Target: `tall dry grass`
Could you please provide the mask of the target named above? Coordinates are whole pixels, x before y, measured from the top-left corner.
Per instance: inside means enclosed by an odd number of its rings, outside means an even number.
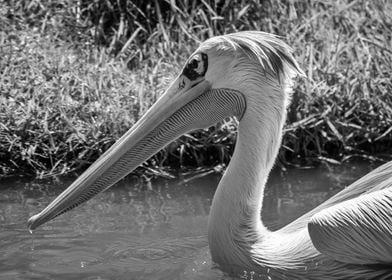
[[[297,59],[309,77],[297,82],[279,160],[288,163],[299,163],[304,159],[336,162],[357,156],[366,157],[388,156],[392,142],[392,70],[392,5],[390,1],[271,1],[115,1],[49,0],[19,1],[3,1],[0,6],[0,133],[0,169],[3,176],[22,172],[42,176],[79,171],[87,167],[141,116],[174,77],[184,61],[200,42],[211,36],[242,30],[262,30],[280,35],[293,47]],[[166,166],[183,167],[228,163],[235,139],[235,125],[231,122],[224,122],[214,127],[184,136],[149,161],[149,166],[161,170]]]

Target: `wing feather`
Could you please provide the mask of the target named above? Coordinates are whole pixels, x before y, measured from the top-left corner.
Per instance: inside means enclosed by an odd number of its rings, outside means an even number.
[[[281,229],[285,232],[295,232],[300,229],[307,225],[312,216],[318,213],[323,210],[346,201],[357,197],[366,194],[371,193],[378,190],[384,190],[382,189],[392,188],[392,161],[391,161],[384,164],[373,170],[347,187],[330,198],[323,203],[283,228]]]
[[[360,264],[374,264],[379,263],[392,264],[392,187],[388,187],[380,190],[379,185],[373,186],[376,191],[367,192],[355,198],[344,201],[322,210],[313,216],[308,223],[308,229],[311,240],[318,251],[335,259],[342,262]],[[379,183],[385,187],[385,180]]]

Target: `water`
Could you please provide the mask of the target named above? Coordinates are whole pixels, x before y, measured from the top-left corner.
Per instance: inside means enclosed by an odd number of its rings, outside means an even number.
[[[71,179],[43,181],[8,180],[0,182],[0,279],[232,279],[212,265],[208,250],[207,237],[207,219],[212,198],[220,177],[219,175],[210,175],[184,182],[183,176],[173,180],[156,180],[148,183],[132,178],[123,181],[84,205],[39,228],[32,235],[27,231],[26,224],[28,217],[38,212],[51,201],[67,186],[71,183]],[[274,229],[281,227],[322,202],[348,184],[376,167],[363,161],[337,166],[323,166],[313,169],[290,169],[285,172],[275,170],[269,180],[266,193],[263,211],[264,219],[269,228]]]

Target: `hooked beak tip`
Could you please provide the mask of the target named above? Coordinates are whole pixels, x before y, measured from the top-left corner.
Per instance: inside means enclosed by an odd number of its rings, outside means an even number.
[[[40,225],[38,223],[37,225],[38,216],[40,215],[36,214],[29,218],[28,223],[27,222],[28,229],[30,232],[30,233]]]

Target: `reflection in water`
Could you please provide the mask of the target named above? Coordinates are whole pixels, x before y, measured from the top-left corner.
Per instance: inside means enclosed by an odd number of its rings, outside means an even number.
[[[189,181],[182,178],[175,180],[154,180],[150,189],[133,178],[125,180],[78,208],[43,226],[30,235],[26,228],[26,222],[29,216],[38,212],[58,195],[73,180],[49,181],[32,181],[16,180],[0,182],[0,279],[231,279],[212,265],[208,251],[207,238],[207,220],[212,197],[220,177],[215,174]],[[276,229],[286,224],[321,203],[346,185],[375,167],[363,162],[338,166],[325,166],[315,169],[291,169],[286,172],[275,170],[269,180],[263,209],[264,221],[270,229]],[[251,272],[244,272],[244,277],[251,279]]]

